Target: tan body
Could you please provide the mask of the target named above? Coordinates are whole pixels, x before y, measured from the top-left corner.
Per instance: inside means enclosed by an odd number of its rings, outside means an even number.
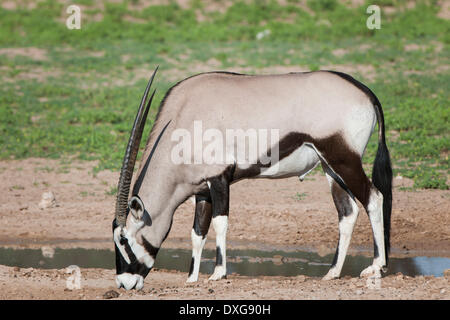
[[[202,121],[204,130],[215,128],[220,130],[225,134],[225,129],[279,129],[280,139],[292,132],[304,133],[318,139],[323,139],[336,134],[342,134],[346,141],[358,155],[362,156],[368,140],[376,123],[376,113],[368,97],[350,83],[335,75],[327,72],[314,72],[312,73],[296,73],[281,75],[255,76],[238,75],[225,73],[208,73],[189,78],[174,87],[164,103],[164,111],[158,118],[147,146],[152,146],[157,135],[168,121],[172,130],[183,128],[189,130],[194,137],[193,126],[194,121]],[[221,173],[227,164],[206,166],[190,165],[173,166],[173,170],[183,170],[187,183],[196,182]],[[154,163],[165,163],[170,166],[170,151],[176,143],[172,141],[170,134],[164,134],[154,156]],[[304,168],[299,167],[292,171],[292,175],[298,175]],[[144,159],[148,156],[151,148],[147,148]],[[152,169],[150,163],[149,172],[154,172],[157,168]],[[316,162],[320,160],[316,157]]]

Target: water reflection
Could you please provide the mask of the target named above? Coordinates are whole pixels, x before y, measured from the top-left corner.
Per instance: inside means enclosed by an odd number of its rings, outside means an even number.
[[[295,252],[247,250],[227,250],[227,265],[228,273],[251,276],[290,276],[303,275],[320,277],[326,274],[333,258],[332,254],[322,257],[312,252]],[[0,264],[25,268],[29,267],[47,269],[59,269],[74,265],[85,268],[99,268],[114,269],[114,252],[107,250],[83,249],[54,249],[53,258],[49,255],[43,255],[43,251],[38,249],[20,249],[0,248]],[[450,268],[450,258],[434,257],[412,257],[410,258],[390,258],[388,275],[400,272],[408,276],[425,275],[443,276],[443,271]],[[188,272],[191,259],[191,251],[184,249],[161,249],[156,260],[155,267]],[[349,275],[353,277],[359,276],[360,272],[372,263],[372,258],[363,256],[347,256],[341,276]],[[215,261],[215,252],[211,250],[205,250],[203,256],[200,272],[209,274],[213,272]]]

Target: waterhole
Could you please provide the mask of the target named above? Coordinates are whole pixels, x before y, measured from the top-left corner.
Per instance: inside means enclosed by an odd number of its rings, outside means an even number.
[[[227,250],[227,268],[228,274],[235,274],[249,276],[293,276],[302,275],[320,277],[327,273],[333,258],[332,254],[321,257],[315,252],[294,252],[247,250]],[[70,265],[75,265],[85,268],[96,268],[115,269],[115,263],[114,252],[109,250],[83,249],[52,249],[48,252],[38,249],[22,249],[0,248],[0,264],[25,268],[58,269],[65,268]],[[406,258],[390,258],[388,274],[394,274],[398,272],[410,276],[426,275],[443,276],[443,271],[450,268],[450,258],[440,257],[429,257],[422,256]],[[163,249],[159,251],[155,264],[156,268],[188,272],[191,259],[191,251],[186,249]],[[341,276],[348,275],[354,277],[359,276],[360,272],[372,263],[372,258],[364,256],[353,256],[349,255],[346,259]],[[215,250],[204,250],[200,271],[202,273],[209,274],[213,272],[215,264]]]

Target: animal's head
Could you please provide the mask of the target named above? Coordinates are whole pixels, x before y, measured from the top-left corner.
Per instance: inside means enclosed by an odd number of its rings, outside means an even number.
[[[152,82],[157,70],[156,69],[149,81],[143,97],[130,135],[122,166],[118,187],[115,213],[115,217],[112,225],[116,259],[116,281],[118,288],[123,287],[128,290],[134,288],[139,290],[143,287],[144,279],[153,266],[157,251],[143,235],[143,230],[150,227],[152,223],[151,219],[148,213],[145,209],[143,202],[134,190],[132,197],[128,200],[131,182],[136,159],[146,119],[155,92],[154,90],[146,106],[147,98]]]

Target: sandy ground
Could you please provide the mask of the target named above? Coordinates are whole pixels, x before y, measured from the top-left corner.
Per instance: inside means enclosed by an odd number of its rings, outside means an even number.
[[[146,279],[144,288],[140,291],[127,291],[113,287],[115,273],[111,270],[97,269],[81,269],[81,290],[68,290],[66,286],[68,275],[62,270],[19,269],[10,267],[0,266],[0,299],[107,299],[110,291],[116,292],[116,299],[175,299],[179,300],[190,299],[246,300],[309,299],[450,299],[450,277],[408,277],[401,275],[394,275],[382,278],[379,284],[369,284],[366,279],[344,277],[346,278],[330,281],[323,281],[318,278],[300,276],[294,277],[261,277],[255,278],[231,275],[220,281],[207,281],[207,275],[201,275],[199,282],[195,284],[185,284],[186,274],[161,270],[153,270]]]
[[[95,163],[73,161],[65,164],[58,160],[38,159],[0,161],[0,238],[0,245],[11,247],[40,247],[44,245],[65,248],[74,247],[112,249],[111,232],[115,198],[110,192],[116,185],[119,173],[106,171],[92,175]],[[338,237],[337,216],[325,177],[319,172],[300,182],[295,178],[280,180],[248,180],[232,185],[228,249],[248,248],[293,250],[306,247],[323,255],[334,252]],[[148,275],[142,292],[127,292],[115,289],[119,299],[354,299],[450,299],[449,277],[408,277],[401,275],[392,275],[384,278],[374,288],[364,279],[346,277],[328,282],[312,277],[245,277],[233,275],[219,282],[206,282],[207,275],[202,274],[198,284],[185,285],[187,274],[155,269]],[[392,251],[394,256],[410,256],[421,255],[450,257],[450,191],[435,190],[401,191],[412,185],[412,181],[397,176],[394,180],[394,198],[392,218]],[[114,289],[113,270],[82,269],[82,289],[70,291],[66,289],[67,274],[62,270],[22,269],[0,266],[0,299],[103,299],[106,291]],[[175,213],[173,226],[169,236],[164,244],[164,248],[190,248],[190,231],[192,226],[194,205],[189,199]],[[351,253],[361,249],[372,250],[372,234],[368,218],[362,208],[352,239]],[[56,198],[56,207],[39,209],[42,193],[52,191]],[[211,229],[206,248],[214,248],[215,233]]]

